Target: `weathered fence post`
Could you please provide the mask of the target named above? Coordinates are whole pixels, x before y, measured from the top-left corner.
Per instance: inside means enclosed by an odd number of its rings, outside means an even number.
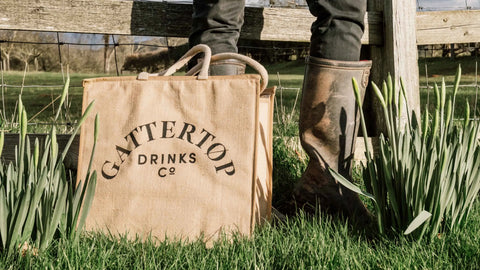
[[[410,111],[414,111],[419,118],[420,108],[419,81],[418,58],[416,36],[416,2],[413,0],[371,0],[368,3],[368,11],[382,11],[384,23],[384,40],[383,45],[379,46],[375,45],[370,45],[370,56],[373,61],[371,80],[379,85],[384,80],[389,72],[398,83],[401,76],[404,80],[408,102],[408,107]],[[373,101],[373,114],[377,116],[381,116],[379,103]],[[376,132],[383,130],[383,124],[380,117],[376,117]],[[406,123],[406,114],[403,119]]]

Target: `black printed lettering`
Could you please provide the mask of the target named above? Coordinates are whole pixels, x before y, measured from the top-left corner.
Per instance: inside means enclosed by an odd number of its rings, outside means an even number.
[[[153,125],[155,128],[156,126],[156,122],[152,122],[144,125],[139,126],[140,128],[140,130],[142,130],[144,126],[146,128],[148,137],[149,138],[148,140],[149,142],[153,140],[154,140],[154,139],[151,127]]]
[[[130,138],[133,143],[136,149],[140,145],[137,140],[137,139],[134,134],[135,131],[138,135],[138,131],[137,127],[131,131],[128,135],[123,138],[128,142],[128,138]]]
[[[191,134],[195,132],[196,129],[194,125],[188,123],[184,123],[184,126],[180,134],[177,138],[181,139],[182,140],[186,140],[184,139],[185,133],[187,136],[187,141],[192,144],[193,144],[191,136]]]
[[[174,154],[168,154],[168,164],[173,163],[173,164],[175,163],[176,155]]]
[[[213,161],[218,161],[225,157],[226,153],[226,149],[224,145],[220,143],[217,143],[213,144],[208,148],[207,153],[208,158]]]
[[[112,167],[109,169],[110,173],[108,174],[106,170],[106,165],[111,164],[111,162],[106,160],[102,167],[102,175],[105,179],[110,180],[117,176],[118,173],[120,168],[116,163],[113,163]]]
[[[117,145],[116,148],[117,153],[119,158],[120,158],[121,163],[122,163],[126,160],[125,155],[127,158],[130,154],[131,152],[132,151],[121,147]]]
[[[226,174],[230,176],[234,174],[235,172],[235,168],[232,160],[231,162],[220,166],[215,166],[215,167],[217,174],[220,171],[224,170]],[[226,170],[229,169],[231,170]]]
[[[190,153],[189,158],[189,162],[193,164],[194,163],[196,162],[196,154],[194,153]]]
[[[138,157],[138,164],[141,165],[145,164],[147,161],[147,156],[143,154],[139,154]]]
[[[176,122],[174,121],[162,121],[162,137],[160,138],[172,138],[176,135],[173,133],[173,129],[174,127]],[[170,128],[169,126],[170,123]],[[168,133],[170,134],[167,134]]]
[[[158,155],[154,154],[153,155],[152,153],[151,158],[150,164],[157,164]]]
[[[215,138],[216,137],[204,129],[203,128],[201,134],[204,133],[206,133],[206,135],[202,138],[198,144],[195,145],[201,149],[203,144],[207,141],[208,137],[209,139],[210,137],[212,142]]]
[[[186,163],[185,159],[186,153],[181,153],[180,155],[179,153],[179,158],[178,162],[181,163]]]

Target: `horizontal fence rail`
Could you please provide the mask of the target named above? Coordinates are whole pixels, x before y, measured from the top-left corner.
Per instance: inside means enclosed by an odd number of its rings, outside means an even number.
[[[7,163],[14,162],[16,154],[15,153],[19,140],[19,134],[13,134],[5,134],[4,146],[1,157],[2,161]],[[67,169],[75,169],[77,168],[79,148],[79,135],[76,135],[73,142],[70,147],[65,158],[64,163]],[[27,136],[29,137],[32,151],[34,146],[35,140],[38,140],[40,147],[44,145],[47,134],[28,134]],[[57,134],[57,140],[60,152],[61,154],[71,136],[72,135]]]
[[[0,29],[85,33],[152,36],[187,37],[191,26],[192,4],[178,4],[166,2],[103,0],[59,1],[51,0],[1,0],[0,5]],[[310,37],[310,27],[314,18],[306,8],[277,8],[245,7],[245,22],[242,32],[241,38],[262,40],[308,42]],[[416,24],[417,28],[417,44],[441,44],[450,43],[473,42],[480,40],[480,10],[460,11],[417,12]],[[362,44],[377,45],[383,44],[383,12],[369,11],[365,19],[366,30],[362,40]]]
[[[165,2],[104,0],[61,1],[47,0],[1,0],[0,5],[0,29],[84,33],[153,36],[187,37],[191,26],[192,4],[178,4]],[[245,7],[245,23],[242,30],[241,38],[277,41],[301,41],[308,42],[310,37],[310,26],[314,19],[307,9]],[[371,12],[365,17],[366,29],[362,42],[366,44],[381,44],[382,40],[378,34],[382,32],[382,16],[380,12]]]
[[[476,42],[480,41],[480,10],[460,10],[456,11],[446,11],[424,12],[417,12],[416,27],[417,45],[445,44],[454,43],[463,43]]]

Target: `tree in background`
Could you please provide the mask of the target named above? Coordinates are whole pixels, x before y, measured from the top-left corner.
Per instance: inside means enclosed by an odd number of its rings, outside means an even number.
[[[0,55],[2,59],[2,66],[4,70],[9,71],[10,69],[10,64],[12,52],[14,48],[14,44],[12,43],[7,43],[9,42],[0,44]],[[10,41],[15,39],[17,32],[18,31],[4,31],[0,32],[0,38],[1,40]]]

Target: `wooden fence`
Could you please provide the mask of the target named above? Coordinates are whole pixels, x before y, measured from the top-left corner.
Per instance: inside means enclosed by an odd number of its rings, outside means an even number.
[[[380,83],[389,72],[395,79],[404,78],[408,92],[409,107],[419,112],[419,79],[417,59],[417,45],[459,43],[480,42],[480,10],[428,12],[416,12],[416,0],[368,0],[367,14],[365,18],[366,30],[361,43],[368,47],[367,58],[374,60],[370,79]],[[1,0],[0,5],[0,29],[105,34],[182,37],[186,37],[190,30],[192,6],[188,4],[177,4],[165,2],[114,0],[85,0],[67,1],[45,0]],[[241,35],[242,39],[281,41],[310,41],[310,26],[314,19],[307,9],[246,7],[245,12],[245,22]],[[377,115],[378,105],[373,103],[371,115]],[[377,119],[375,126],[379,129],[384,125]]]

